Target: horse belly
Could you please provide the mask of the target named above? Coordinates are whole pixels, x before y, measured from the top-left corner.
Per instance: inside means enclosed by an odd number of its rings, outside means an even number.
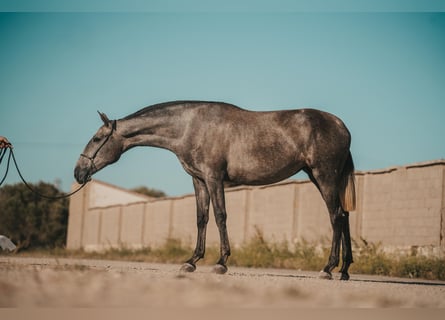
[[[262,185],[275,183],[290,177],[299,171],[305,166],[304,162],[296,160],[295,157],[280,157],[283,155],[277,155],[273,157],[256,158],[246,157],[243,159],[236,159],[239,161],[234,161],[228,162],[226,182],[232,185]]]

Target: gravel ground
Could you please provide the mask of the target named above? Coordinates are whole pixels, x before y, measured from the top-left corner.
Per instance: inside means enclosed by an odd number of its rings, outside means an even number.
[[[210,266],[199,266],[193,274],[183,274],[178,272],[180,266],[171,264],[140,263],[94,260],[0,257],[0,307],[142,307],[169,308],[173,307],[186,308],[192,307],[207,308],[221,307],[240,308],[326,308],[387,307],[398,308],[402,307],[441,308],[445,307],[445,282],[357,275],[351,274],[351,281],[323,280],[317,278],[318,273],[290,270],[264,269],[254,269],[231,267],[226,275],[212,274]]]

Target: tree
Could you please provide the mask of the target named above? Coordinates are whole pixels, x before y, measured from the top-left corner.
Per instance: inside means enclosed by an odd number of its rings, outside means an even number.
[[[16,244],[18,249],[37,248],[47,248],[64,247],[66,242],[67,227],[68,221],[68,199],[51,200],[40,197],[27,188],[22,182],[18,184],[8,185],[0,188],[0,233],[8,237]],[[57,196],[62,194],[54,185],[42,182],[36,184],[31,184],[31,187],[41,194],[52,196]]]
[[[165,192],[156,189],[148,188],[144,186],[140,186],[129,190],[131,191],[146,195],[150,197],[158,198],[162,197],[166,197],[166,196]]]

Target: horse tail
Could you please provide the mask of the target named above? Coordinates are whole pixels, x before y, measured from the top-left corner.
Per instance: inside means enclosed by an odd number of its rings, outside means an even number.
[[[351,153],[349,152],[347,159],[344,165],[343,171],[341,177],[339,194],[341,205],[344,211],[348,212],[356,210],[356,201],[355,184],[354,169],[354,165]]]

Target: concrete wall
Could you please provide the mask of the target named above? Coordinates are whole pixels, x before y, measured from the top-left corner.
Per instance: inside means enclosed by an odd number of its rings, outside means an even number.
[[[413,247],[428,248],[437,255],[445,252],[445,161],[440,160],[383,170],[366,172],[356,172],[357,209],[350,216],[351,232],[353,239],[379,243],[388,248],[408,249]],[[106,248],[123,246],[133,248],[148,246],[155,247],[162,245],[169,238],[180,239],[183,243],[194,245],[196,237],[196,212],[194,194],[176,198],[150,199],[98,181],[93,181],[71,198],[67,245],[69,249],[83,248],[87,250],[101,250]],[[235,246],[241,245],[253,237],[259,229],[267,240],[273,242],[294,242],[304,240],[312,242],[330,242],[331,230],[326,207],[318,191],[310,181],[286,181],[275,185],[260,187],[240,187],[226,190],[226,204],[228,215],[228,230],[231,244]],[[207,244],[212,245],[219,244],[219,236],[211,210],[207,234]],[[116,199],[122,202],[117,204]]]
[[[377,242],[381,242],[389,246],[405,246],[410,245],[443,247],[444,223],[444,163],[435,165],[413,166],[366,176],[363,183],[362,216],[362,237]]]

